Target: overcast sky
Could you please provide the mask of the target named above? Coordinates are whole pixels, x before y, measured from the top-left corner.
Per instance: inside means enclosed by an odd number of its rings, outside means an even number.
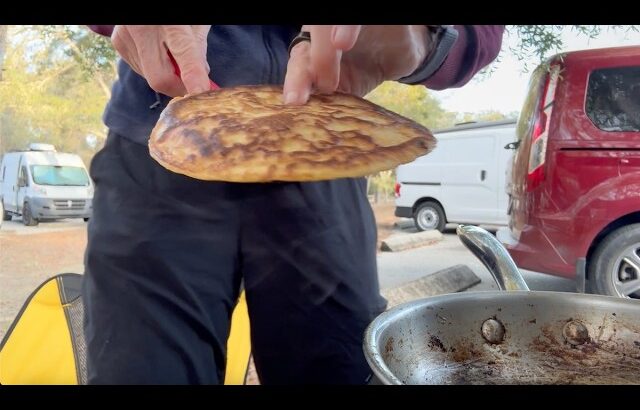
[[[519,111],[525,96],[530,73],[523,73],[523,62],[517,60],[508,50],[508,44],[516,45],[515,35],[510,37],[506,35],[503,44],[503,50],[507,50],[503,55],[501,63],[497,63],[495,72],[489,77],[481,81],[473,80],[462,88],[451,90],[433,92],[441,102],[443,107],[449,111],[460,112],[479,112],[489,110],[495,110],[505,113]],[[625,33],[623,29],[615,33],[604,30],[599,38],[591,40],[585,36],[579,37],[567,29],[563,34],[564,46],[563,51],[570,51],[597,48],[634,45],[640,45],[640,32]],[[535,57],[530,66],[535,68]]]

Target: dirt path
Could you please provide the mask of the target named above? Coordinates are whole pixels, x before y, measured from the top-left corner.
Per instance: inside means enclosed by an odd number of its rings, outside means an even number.
[[[0,232],[0,340],[23,304],[36,287],[46,279],[58,273],[70,272],[83,273],[83,258],[86,245],[86,230],[78,228],[59,232],[49,232],[25,235],[18,235],[8,232]]]
[[[377,248],[379,252],[381,241],[387,238],[392,232],[394,224],[398,219],[394,214],[395,210],[395,206],[394,202],[388,202],[384,203],[372,205],[376,219],[378,231],[378,239]]]
[[[53,275],[66,272],[83,273],[83,260],[86,243],[86,229],[84,223],[80,226],[72,226],[63,230],[48,232],[38,232],[37,229],[47,229],[47,225],[33,228],[17,226],[14,231],[12,227],[4,226],[0,232],[0,340],[23,304],[40,283]],[[372,205],[376,217],[378,230],[378,250],[382,240],[389,236],[397,219],[394,215],[395,206],[393,202]]]

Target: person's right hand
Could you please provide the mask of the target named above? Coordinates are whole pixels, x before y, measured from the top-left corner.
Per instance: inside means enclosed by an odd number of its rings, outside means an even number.
[[[172,97],[195,93],[203,92],[210,89],[208,75],[210,68],[206,60],[207,38],[210,25],[116,25],[111,37],[114,48],[133,70],[145,78],[153,90]],[[175,75],[173,66],[167,53],[167,49],[171,52],[181,70],[181,78]]]

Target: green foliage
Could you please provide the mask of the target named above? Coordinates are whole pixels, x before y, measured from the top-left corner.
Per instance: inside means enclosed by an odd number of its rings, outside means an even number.
[[[373,195],[376,201],[383,198],[387,200],[393,197],[394,193],[395,179],[395,170],[389,170],[380,172],[369,177],[368,186],[368,194]]]
[[[413,86],[389,81],[380,85],[365,97],[371,101],[399,114],[411,119],[431,129],[437,129],[451,126],[455,123],[456,117],[454,113],[446,112],[440,105],[438,100],[432,96],[428,90],[424,87],[419,85]]]
[[[639,26],[629,25],[625,26],[621,25],[615,25],[606,27],[597,25],[517,25],[513,26],[507,26],[506,30],[509,35],[516,35],[519,41],[516,47],[509,47],[509,51],[521,61],[523,62],[523,68],[527,71],[533,67],[526,61],[536,57],[534,60],[536,66],[552,55],[561,52],[564,46],[561,36],[566,30],[570,30],[580,36],[587,37],[591,39],[597,38],[604,30],[619,31],[638,31]]]
[[[85,76],[87,78],[98,73],[113,71],[116,53],[110,43],[110,39],[95,34],[83,26],[61,25],[47,25],[45,26],[25,26],[24,31],[36,34],[27,44],[40,51],[37,61],[38,66],[42,69],[50,68],[57,64],[67,62],[71,59],[77,63]]]
[[[87,161],[100,146],[107,132],[101,121],[102,110],[110,96],[110,87],[117,74],[115,68],[116,55],[108,38],[96,35],[83,26],[9,26],[0,26],[0,144],[0,154],[10,149],[24,148],[29,142],[40,141],[53,143],[61,149],[80,153]],[[366,98],[410,118],[434,130],[451,126],[458,122],[503,119],[505,114],[490,112],[473,114],[446,112],[428,90],[421,86],[411,86],[387,82],[370,93]],[[582,36],[594,38],[600,35],[605,28],[601,26],[520,25],[507,27],[508,34],[517,36],[520,43],[510,51],[522,61],[525,69],[529,68],[526,62],[534,56],[541,60],[563,48],[561,36],[565,30],[571,30]],[[393,190],[392,174],[383,174],[370,181],[373,188],[389,193]],[[637,26],[610,26],[611,31],[637,30]],[[86,141],[89,134],[96,136],[99,144],[92,147]],[[485,70],[490,75],[492,68]]]
[[[109,96],[110,83],[116,78],[112,65],[115,61],[115,53],[106,49],[100,37],[81,27],[55,26],[27,26],[8,31],[12,39],[7,44],[3,79],[0,83],[0,154],[10,150],[26,148],[30,142],[44,142],[54,144],[58,150],[77,153],[88,163],[106,136],[106,129],[101,120],[103,110]],[[99,144],[91,145],[86,142],[89,135],[94,135]]]
[[[511,119],[517,119],[518,115],[518,111],[514,111],[506,114],[498,111],[492,110],[487,110],[482,112],[474,113],[458,113],[456,119],[456,124],[464,123],[469,122],[482,122],[497,121]]]

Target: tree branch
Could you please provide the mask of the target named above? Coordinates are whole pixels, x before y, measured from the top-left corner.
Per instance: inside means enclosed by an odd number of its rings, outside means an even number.
[[[104,79],[101,73],[95,73],[95,78],[97,82],[101,88],[108,100],[111,98],[111,90],[104,80]]]
[[[8,26],[6,25],[0,25],[0,81],[3,81],[4,61],[6,53],[7,36]]]
[[[65,33],[57,33],[57,37],[62,40],[70,47],[72,51],[77,57],[83,61],[87,61],[80,49],[74,41]],[[107,98],[111,98],[111,92],[110,88],[106,83],[103,78],[101,73],[96,72],[93,77],[96,81],[100,87]]]

